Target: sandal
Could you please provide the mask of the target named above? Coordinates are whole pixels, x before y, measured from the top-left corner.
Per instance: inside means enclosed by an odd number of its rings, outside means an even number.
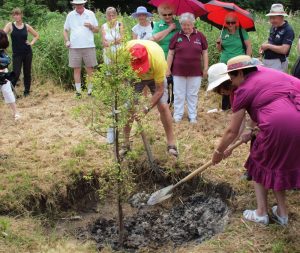
[[[250,221],[263,224],[266,225],[270,224],[269,223],[269,218],[268,214],[267,214],[263,216],[259,216],[256,214],[256,210],[245,210],[243,213],[243,215],[244,219]]]
[[[288,216],[279,216],[277,212],[277,210],[278,206],[276,205],[277,206],[273,206],[272,209],[272,214],[273,214],[271,218],[277,223],[284,226],[288,224]]]
[[[177,158],[179,154],[177,150],[177,147],[174,145],[168,145],[167,148],[167,152],[171,155]]]

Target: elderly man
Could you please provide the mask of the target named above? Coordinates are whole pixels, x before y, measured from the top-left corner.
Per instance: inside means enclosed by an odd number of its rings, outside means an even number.
[[[270,30],[270,34],[269,38],[267,42],[261,45],[260,51],[264,56],[263,64],[267,67],[269,67],[283,72],[287,72],[288,64],[288,58],[291,46],[293,42],[294,38],[294,32],[292,28],[284,18],[284,17],[289,16],[285,12],[282,4],[273,4],[271,8],[270,13],[266,15],[269,19],[272,26]]]
[[[175,145],[175,140],[172,127],[172,116],[167,101],[168,97],[167,92],[166,73],[167,69],[167,65],[163,51],[157,43],[147,40],[132,40],[127,43],[127,47],[132,57],[131,66],[138,74],[142,81],[135,84],[135,91],[140,94],[147,85],[152,94],[152,98],[149,107],[145,107],[144,113],[148,113],[153,108],[157,106],[166,135],[167,141],[167,150],[170,155],[177,157],[178,155],[177,149]],[[125,128],[125,142],[128,150],[129,146],[129,139],[131,126],[130,122]]]
[[[74,6],[74,10],[70,12],[67,16],[64,26],[64,38],[66,47],[69,48],[69,67],[74,68],[74,78],[75,82],[76,94],[79,98],[81,95],[81,65],[83,59],[86,69],[87,75],[88,91],[88,95],[91,95],[92,89],[92,85],[90,79],[93,72],[94,68],[97,64],[96,53],[94,39],[94,33],[99,32],[98,23],[95,14],[91,11],[84,8],[84,4],[88,1],[84,0],[74,0],[70,3]],[[70,38],[68,37],[70,32]]]

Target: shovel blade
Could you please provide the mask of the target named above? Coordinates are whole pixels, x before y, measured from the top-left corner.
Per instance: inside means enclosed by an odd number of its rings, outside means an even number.
[[[154,205],[159,203],[171,197],[172,195],[171,191],[173,190],[174,186],[175,185],[170,185],[155,192],[151,195],[147,203],[149,205]]]

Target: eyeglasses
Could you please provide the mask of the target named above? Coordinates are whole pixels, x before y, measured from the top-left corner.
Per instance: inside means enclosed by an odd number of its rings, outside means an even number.
[[[229,25],[235,25],[236,23],[236,21],[226,21],[226,24]]]
[[[165,17],[168,16],[173,16],[173,14],[171,13],[167,14],[163,14],[161,15]]]

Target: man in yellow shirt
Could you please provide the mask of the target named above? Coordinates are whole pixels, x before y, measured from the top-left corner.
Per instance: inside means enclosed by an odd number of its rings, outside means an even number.
[[[157,106],[166,135],[167,141],[167,149],[168,153],[176,157],[178,156],[177,147],[176,149],[174,135],[172,127],[172,116],[167,102],[168,96],[166,76],[167,64],[164,56],[164,52],[158,44],[152,41],[146,40],[132,40],[127,43],[127,47],[132,57],[131,63],[132,67],[138,74],[141,79],[141,82],[135,84],[135,91],[140,94],[147,85],[152,94],[151,103],[150,107],[145,107],[145,113],[149,112],[153,107]],[[125,142],[129,147],[129,138],[131,127],[130,122],[125,128]]]

